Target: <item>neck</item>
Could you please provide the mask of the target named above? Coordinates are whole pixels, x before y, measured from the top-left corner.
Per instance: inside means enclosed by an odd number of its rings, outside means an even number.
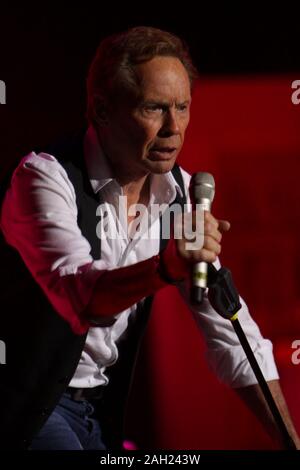
[[[123,190],[124,195],[127,197],[127,202],[129,208],[130,205],[139,203],[140,204],[148,205],[149,199],[149,192],[150,178],[148,174],[142,178],[132,181],[124,183],[119,182]]]
[[[120,165],[121,164],[115,165],[113,159],[108,156],[114,152],[110,152],[110,146],[108,144],[106,136],[104,130],[98,127],[96,130],[98,139],[108,160],[113,173],[115,178],[123,190],[124,195],[131,199],[135,202],[138,202],[142,194],[148,191],[149,193],[149,176],[151,174],[144,171],[137,172],[135,173],[128,171],[126,164]]]
[[[129,181],[125,181],[118,178],[117,179],[119,183],[122,188],[125,195],[132,196],[136,196],[142,193],[144,188],[147,184],[148,180],[148,175],[146,175],[142,177],[134,180]]]

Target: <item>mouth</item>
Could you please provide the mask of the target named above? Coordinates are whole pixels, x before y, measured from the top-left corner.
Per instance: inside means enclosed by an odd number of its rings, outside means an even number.
[[[149,150],[148,157],[149,159],[153,161],[166,161],[171,160],[174,156],[177,150],[177,148],[173,147],[153,147]]]

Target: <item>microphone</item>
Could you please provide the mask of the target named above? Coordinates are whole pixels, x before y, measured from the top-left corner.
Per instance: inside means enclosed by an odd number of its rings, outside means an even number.
[[[190,197],[194,208],[196,209],[196,204],[201,204],[202,209],[210,212],[215,193],[215,182],[214,178],[210,173],[204,172],[197,172],[192,177],[190,187]],[[191,301],[195,304],[202,304],[204,290],[207,286],[208,266],[206,262],[198,262],[193,265],[192,269],[191,292]]]

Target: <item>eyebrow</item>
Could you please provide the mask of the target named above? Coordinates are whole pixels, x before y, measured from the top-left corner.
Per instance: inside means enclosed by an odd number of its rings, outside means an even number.
[[[169,102],[165,101],[158,100],[154,100],[148,99],[150,100],[143,100],[140,104],[141,106],[146,105],[156,105],[160,106],[164,108],[167,108],[171,106]],[[175,102],[176,106],[181,105],[186,105],[190,103],[191,101],[189,98],[188,100],[184,100],[183,102],[176,103]]]

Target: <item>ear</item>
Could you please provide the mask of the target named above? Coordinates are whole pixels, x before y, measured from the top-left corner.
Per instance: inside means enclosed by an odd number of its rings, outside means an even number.
[[[95,95],[94,100],[94,112],[95,120],[99,126],[107,126],[108,124],[108,116],[107,103],[106,99],[99,95]]]

